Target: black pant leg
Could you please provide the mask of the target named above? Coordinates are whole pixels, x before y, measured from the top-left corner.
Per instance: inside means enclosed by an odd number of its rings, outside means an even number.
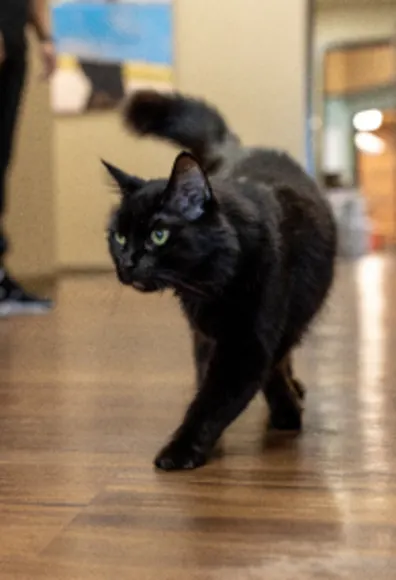
[[[0,261],[7,248],[7,242],[1,227],[1,219],[5,211],[6,181],[7,170],[10,164],[18,112],[20,102],[25,78],[26,66],[25,51],[21,49],[14,54],[6,58],[5,62],[0,66]]]

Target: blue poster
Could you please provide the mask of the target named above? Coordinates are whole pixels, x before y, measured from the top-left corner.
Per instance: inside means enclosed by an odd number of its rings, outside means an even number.
[[[53,25],[58,57],[58,69],[53,82],[52,97],[55,111],[61,113],[74,113],[92,109],[110,108],[116,106],[127,92],[143,85],[154,85],[168,89],[172,81],[173,48],[172,27],[172,0],[101,0],[66,0],[53,3]]]
[[[60,54],[67,54],[80,58],[90,58],[98,61],[115,62],[135,61],[166,65],[172,65],[172,16],[170,3],[117,3],[105,4],[98,2],[73,2],[54,6],[53,13],[54,34],[56,41],[57,49]]]

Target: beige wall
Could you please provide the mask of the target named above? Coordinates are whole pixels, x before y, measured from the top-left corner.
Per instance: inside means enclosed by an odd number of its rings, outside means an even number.
[[[302,160],[304,156],[305,72],[305,44],[307,32],[307,0],[278,0],[274,1],[252,0],[178,0],[177,5],[177,34],[176,45],[178,85],[184,90],[197,94],[202,93],[219,105],[246,142],[284,148]]]
[[[317,10],[315,21],[315,42],[316,52],[331,44],[358,41],[365,41],[384,37],[388,37],[395,33],[396,23],[396,2],[382,5],[375,0],[369,5],[362,2],[358,5],[347,6],[346,4],[336,6],[333,8],[321,8]]]
[[[37,52],[35,48],[31,52],[30,74],[25,96],[25,100],[18,135],[13,168],[9,185],[7,227],[11,240],[12,249],[9,256],[9,264],[15,274],[26,277],[46,275],[52,273],[55,267],[55,222],[53,176],[53,157],[52,120],[49,110],[49,102],[48,87],[43,83],[38,81],[39,67],[37,60]]]
[[[277,0],[273,2],[258,0],[175,0],[176,39],[176,83],[178,88],[192,94],[205,96],[220,107],[246,142],[285,148],[302,161],[304,154],[304,93],[305,71],[306,0]],[[132,139],[124,134],[116,114],[92,114],[83,117],[55,119],[55,158],[57,209],[57,241],[59,264],[64,268],[108,267],[109,263],[104,238],[106,218],[113,198],[106,189],[104,173],[99,164],[99,158],[103,157],[132,171],[147,176],[164,175],[168,173],[173,153],[167,146]]]
[[[28,91],[11,185],[8,223],[13,243],[10,259],[14,271],[27,275],[35,275],[52,271],[54,267],[107,267],[109,263],[103,235],[108,212],[114,199],[106,189],[104,175],[100,168],[99,158],[103,157],[146,176],[166,174],[174,154],[168,146],[132,139],[123,132],[116,113],[98,114],[54,120],[55,141],[53,150],[47,88],[37,82],[37,62],[34,61]],[[176,84],[181,90],[205,96],[219,105],[247,143],[258,143],[286,148],[299,158],[303,159],[304,113],[304,46],[306,30],[305,13],[306,0],[279,0],[272,2],[253,0],[176,0]],[[395,30],[395,7],[374,5],[370,7],[344,7],[321,9],[316,15],[315,54],[316,87],[321,87],[320,66],[322,49],[330,43],[388,36]],[[315,114],[321,115],[321,92],[315,90]],[[317,154],[320,149],[318,132],[316,136]],[[51,168],[52,153],[54,162],[52,174]],[[51,187],[55,175],[55,190]]]
[[[56,199],[58,268],[66,269],[106,268],[110,266],[105,239],[105,228],[111,206],[117,202],[117,194],[108,186],[107,176],[100,162],[101,157],[129,171],[146,177],[166,175],[173,156],[170,147],[146,141],[138,141],[125,132],[121,126],[119,116],[115,113],[95,113],[80,117],[58,118],[55,123],[56,161]]]

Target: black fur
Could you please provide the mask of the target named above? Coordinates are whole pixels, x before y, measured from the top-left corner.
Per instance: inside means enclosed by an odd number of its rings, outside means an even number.
[[[148,90],[136,93],[127,103],[124,113],[124,117],[126,125],[140,135],[149,135],[169,140],[179,146],[187,149],[197,157],[205,168],[209,167],[220,161],[222,156],[222,147],[228,141],[232,143],[239,144],[237,137],[232,134],[223,118],[215,108],[207,105],[204,101],[193,99],[188,99],[177,93],[163,94]]]
[[[293,375],[290,359],[291,351],[299,342],[326,298],[333,279],[336,241],[335,228],[330,208],[314,183],[295,162],[284,153],[259,149],[250,150],[238,145],[227,154],[228,131],[220,116],[201,102],[144,91],[133,98],[128,108],[128,122],[142,133],[155,134],[191,146],[199,160],[184,152],[176,159],[170,179],[143,182],[107,165],[122,190],[121,204],[113,216],[109,229],[109,246],[120,280],[142,291],[153,291],[171,287],[178,297],[192,329],[197,369],[197,394],[187,411],[184,421],[169,443],[156,458],[156,466],[163,469],[188,469],[202,465],[225,428],[244,410],[258,390],[262,389],[269,405],[271,426],[282,429],[300,429],[304,389]],[[204,171],[215,148],[221,161],[210,174]],[[153,229],[164,237],[164,229],[169,238],[163,246],[156,246],[150,236]],[[216,144],[210,142],[210,135],[215,135]]]

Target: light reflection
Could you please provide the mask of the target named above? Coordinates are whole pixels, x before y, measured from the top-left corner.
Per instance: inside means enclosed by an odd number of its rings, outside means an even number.
[[[356,147],[363,152],[368,154],[375,155],[380,155],[385,151],[386,145],[385,141],[376,135],[368,132],[360,132],[355,134],[354,140]]]
[[[362,459],[367,470],[381,471],[386,469],[386,458],[385,453],[386,445],[384,428],[385,410],[385,401],[382,380],[384,369],[385,342],[384,329],[384,260],[379,256],[370,256],[361,260],[357,268],[357,286],[359,325],[358,348],[358,380],[357,391],[361,416],[362,441],[364,448]]]

